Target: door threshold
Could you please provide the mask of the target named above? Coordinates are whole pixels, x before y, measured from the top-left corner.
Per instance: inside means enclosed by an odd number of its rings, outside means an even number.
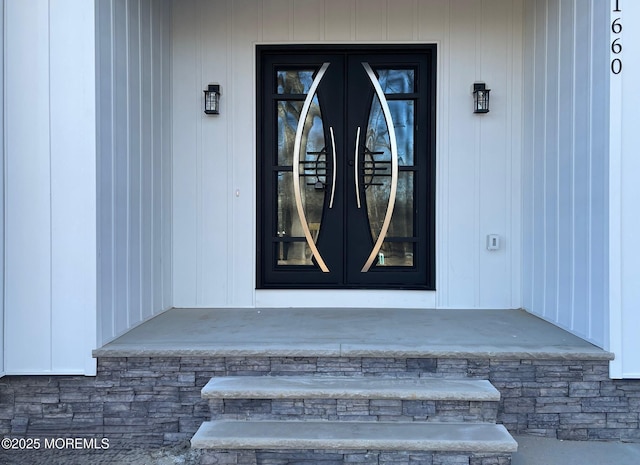
[[[328,289],[324,290],[290,289],[257,289],[255,293],[255,307],[276,308],[305,307],[315,308],[336,307],[367,308],[394,308],[423,309],[436,307],[436,291],[412,290],[362,290]]]

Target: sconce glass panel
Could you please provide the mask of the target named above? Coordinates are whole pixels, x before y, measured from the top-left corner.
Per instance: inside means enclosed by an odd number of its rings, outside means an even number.
[[[473,92],[474,102],[474,113],[489,113],[489,99],[490,89],[486,89],[486,85],[483,83],[475,83]]]
[[[205,98],[205,114],[212,114],[216,115],[219,114],[219,104],[220,90],[220,86],[216,84],[210,84],[204,92]]]

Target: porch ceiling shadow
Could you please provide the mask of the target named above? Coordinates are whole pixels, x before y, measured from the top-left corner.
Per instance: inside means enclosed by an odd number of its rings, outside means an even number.
[[[614,355],[522,310],[446,310],[319,308],[259,309],[175,309],[167,311],[133,329],[127,333],[93,352],[94,357],[179,356],[256,356],[391,357],[447,357],[521,359],[575,359],[612,360]]]

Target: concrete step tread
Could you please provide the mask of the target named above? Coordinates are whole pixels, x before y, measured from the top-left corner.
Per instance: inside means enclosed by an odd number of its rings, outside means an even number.
[[[508,453],[517,451],[517,443],[502,425],[483,423],[416,423],[394,422],[342,422],[320,421],[212,421],[204,422],[191,440],[191,447],[201,449],[275,449],[380,450],[401,450],[485,452],[493,453],[504,452]]]
[[[289,376],[232,376],[212,378],[202,390],[202,397],[206,399],[283,399],[306,398],[367,399],[439,400],[488,401],[499,401],[500,392],[487,380],[427,378],[393,378],[359,377]]]

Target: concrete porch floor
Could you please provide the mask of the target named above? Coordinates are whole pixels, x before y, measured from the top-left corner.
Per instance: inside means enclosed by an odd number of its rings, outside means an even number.
[[[267,309],[175,309],[167,311],[147,321],[113,341],[94,351],[96,357],[171,356],[263,356],[386,357],[445,357],[521,359],[534,358],[611,360],[613,355],[545,321],[522,310],[427,310],[405,309],[309,308]]]

